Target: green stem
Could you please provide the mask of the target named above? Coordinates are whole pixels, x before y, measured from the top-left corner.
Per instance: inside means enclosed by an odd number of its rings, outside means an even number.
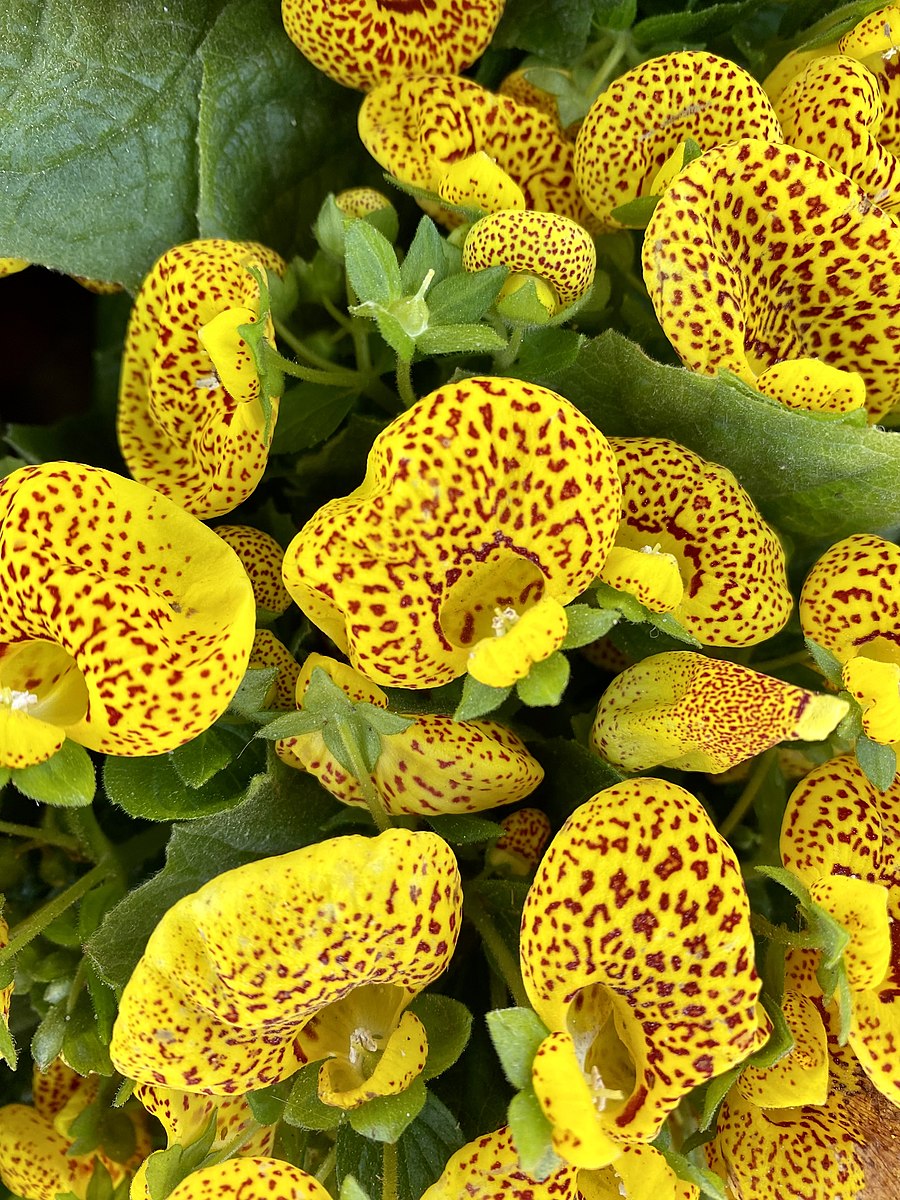
[[[630,31],[625,30],[619,33],[616,37],[610,50],[591,80],[587,93],[588,100],[592,102],[605,89],[612,77],[613,73],[626,52],[630,38]]]
[[[464,914],[470,918],[481,936],[489,955],[499,970],[509,991],[517,1006],[529,1008],[530,1004],[523,984],[519,966],[475,891],[464,887]]]
[[[63,816],[71,834],[76,838],[81,849],[92,862],[98,863],[106,859],[114,863],[117,859],[115,846],[102,830],[91,807],[68,809]]]
[[[275,327],[278,337],[287,344],[294,353],[311,365],[327,371],[333,370],[337,364],[312,350],[285,325],[280,322],[275,322]]]
[[[333,305],[328,309],[326,304],[327,309],[336,320],[345,325],[352,337],[357,366],[360,371],[367,374],[371,371],[372,363],[369,342],[369,323],[363,321],[356,317],[350,318],[338,313],[337,309]],[[358,302],[358,298],[350,282],[346,276],[346,297],[348,310],[352,309]]]
[[[511,366],[519,354],[524,336],[525,330],[525,325],[517,322],[512,328],[506,348],[497,352],[494,361],[495,368],[501,371]]]
[[[314,1174],[316,1179],[324,1185],[334,1169],[336,1158],[336,1150],[335,1146],[331,1146]]]
[[[759,913],[751,913],[751,927],[754,933],[765,938],[770,941],[783,945],[804,948],[819,948],[816,939],[805,933],[792,931],[783,926],[774,925]]]
[[[11,930],[8,944],[0,952],[0,965],[9,960],[43,931],[52,922],[90,891],[93,887],[118,871],[118,863],[105,860],[99,863],[61,893],[36,910]]]
[[[360,383],[359,373],[350,369],[333,365],[327,370],[305,367],[286,358],[266,343],[262,343],[266,348],[265,352],[270,362],[284,374],[308,382],[337,387],[357,387]]]
[[[411,369],[411,360],[407,360],[397,356],[396,378],[399,394],[406,408],[413,406],[418,401],[412,384]]]
[[[382,1190],[382,1200],[397,1200],[398,1194],[397,1161],[397,1152],[396,1147],[393,1143],[383,1142],[383,1167]]]
[[[360,786],[363,797],[379,833],[387,831],[391,826],[391,822],[384,808],[383,802],[373,786],[370,774],[357,741],[352,731],[348,729],[343,721],[338,720],[337,724],[340,732],[341,739],[349,757],[352,771]]]
[[[762,786],[775,754],[776,749],[772,748],[761,755],[756,764],[745,787],[737,801],[720,825],[719,832],[723,838],[727,838],[731,833],[741,822],[751,808]]]
[[[78,840],[65,834],[51,832],[40,828],[3,821],[0,821],[0,834],[29,839],[40,845],[54,846],[68,851],[77,852],[81,849]]]

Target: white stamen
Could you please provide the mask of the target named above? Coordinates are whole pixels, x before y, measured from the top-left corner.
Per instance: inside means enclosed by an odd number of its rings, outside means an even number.
[[[5,687],[0,689],[0,703],[15,711],[25,711],[36,706],[39,702],[39,697],[34,693]]]
[[[194,387],[211,390],[222,385],[217,373],[213,372],[207,375],[199,377],[195,382]]]
[[[359,1026],[351,1032],[350,1039],[349,1060],[352,1065],[356,1065],[362,1056],[363,1051],[374,1052],[378,1049],[377,1041],[370,1031]]]
[[[494,615],[492,619],[492,629],[495,637],[503,637],[508,631],[519,619],[519,615],[514,608],[508,606],[504,608],[495,607],[494,611]]]

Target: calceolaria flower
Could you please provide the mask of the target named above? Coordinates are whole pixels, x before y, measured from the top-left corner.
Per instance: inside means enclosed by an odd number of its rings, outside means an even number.
[[[455,949],[461,913],[460,877],[453,854],[445,841],[433,833],[390,830],[374,838],[354,836],[331,839],[275,858],[263,859],[222,874],[176,904],[164,915],[123,993],[110,1047],[112,1060],[125,1076],[165,1087],[211,1095],[240,1095],[285,1078],[306,1062],[322,1061],[318,1092],[325,1103],[350,1109],[376,1096],[400,1093],[421,1073],[428,1050],[423,1024],[408,1009],[409,1002],[444,971]]]
[[[818,694],[723,659],[715,659],[687,651],[673,651],[649,657],[619,673],[601,697],[591,736],[592,746],[611,763],[627,771],[647,771],[657,767],[721,773],[785,740],[821,741],[828,736],[849,712],[848,702],[834,695]]]
[[[250,526],[218,525],[213,529],[236,553],[250,580],[257,608],[270,616],[283,614],[291,604],[291,599],[283,585],[281,572],[284,555],[283,549],[271,535]]]
[[[268,700],[271,707],[289,710],[294,708],[297,680],[300,673],[300,665],[284,644],[268,629],[257,629],[248,663],[249,668],[276,667],[278,672]]]
[[[671,440],[652,438],[610,438],[623,490],[623,513],[614,546],[600,572],[602,581],[632,594],[651,611],[668,612],[702,645],[743,646],[759,643],[779,632],[789,617],[792,601],[788,586],[784,551],[776,534],[763,520],[754,503],[729,470],[705,460]]]
[[[783,862],[809,889],[811,899],[835,918],[851,936],[843,957],[852,1006],[848,1043],[875,1087],[895,1105],[900,1105],[900,1069],[896,1053],[900,1016],[900,953],[896,936],[900,914],[900,881],[896,861],[900,823],[900,784],[895,783],[882,793],[870,783],[853,756],[842,756],[814,769],[791,794],[783,820],[780,843]]]
[[[153,267],[135,299],[126,339],[119,396],[118,433],[122,455],[134,478],[166,495],[194,515],[205,518],[228,514],[254,491],[265,468],[277,411],[277,398],[271,401],[272,411],[267,414],[260,399],[260,383],[251,350],[238,331],[259,319],[260,287],[247,268],[283,275],[286,265],[276,253],[258,244],[206,239],[171,248]],[[270,344],[275,341],[270,319],[265,334]]]
[[[614,459],[605,438],[564,398],[542,387],[511,379],[476,377],[444,385],[397,418],[374,440],[364,481],[351,495],[328,502],[300,531],[285,556],[284,583],[302,610],[349,656],[352,665],[379,684],[421,688],[445,683],[469,671],[487,685],[505,686],[526,675],[531,663],[547,657],[561,645],[568,624],[563,608],[595,579],[611,546],[619,520],[621,491]]]
[[[551,834],[551,822],[543,811],[533,808],[521,808],[505,816],[501,822],[502,833],[486,853],[486,866],[496,873],[524,877],[530,875],[538,865]]]
[[[427,5],[366,0],[336,6],[328,0],[282,0],[282,16],[288,36],[316,67],[338,83],[365,91],[396,76],[405,77],[426,73],[453,74],[471,65],[486,49],[504,8],[504,0],[433,0]]]
[[[331,1200],[330,1193],[315,1177],[288,1162],[268,1157],[250,1156],[229,1159],[193,1172],[178,1184],[169,1194],[168,1200],[221,1200],[228,1196],[245,1197],[265,1195],[266,1200]]]
[[[760,983],[755,971],[749,907],[737,860],[696,798],[676,785],[656,779],[637,779],[603,790],[575,811],[549,846],[526,898],[521,925],[521,962],[526,991],[537,1014],[551,1032],[539,1048],[532,1067],[532,1083],[553,1130],[553,1148],[569,1164],[593,1170],[614,1163],[624,1145],[653,1141],[668,1115],[689,1091],[740,1062],[768,1037],[758,1006]]]
[[[710,150],[687,166],[664,192],[647,227],[643,251],[644,278],[661,325],[686,367],[708,375],[726,368],[770,396],[788,403],[801,398],[805,407],[837,412],[858,406],[861,396],[857,375],[863,380],[869,419],[878,420],[893,407],[900,364],[900,330],[894,318],[900,299],[900,231],[889,216],[874,208],[862,188],[808,153],[754,138]]]
[[[97,467],[60,462],[18,469],[0,483],[0,765],[22,767],[43,761],[58,750],[66,737],[90,749],[117,755],[152,755],[173,749],[207,729],[225,710],[246,670],[255,627],[252,587],[234,551],[204,525],[157,492]]]
[[[778,118],[761,85],[734,63],[707,52],[684,51],[666,54],[643,63],[614,81],[596,100],[578,132],[574,162],[579,188],[602,229],[611,230],[623,227],[612,211],[637,198],[656,194],[663,189],[656,177],[671,163],[680,168],[688,138],[704,149],[741,138],[754,137],[776,142],[782,140]]]
[[[431,75],[395,80],[375,88],[364,100],[359,116],[359,131],[363,144],[380,165],[403,183],[438,193],[444,175],[452,165],[483,150],[520,190],[528,209],[552,212],[580,221],[586,213],[574,178],[572,144],[564,139],[557,123],[537,110],[491,92],[471,80],[452,75]],[[509,189],[505,185],[492,207],[505,207]],[[490,198],[480,190],[468,202]],[[463,202],[457,183],[453,203]]]
[[[823,554],[810,571],[802,590],[798,609],[804,635],[831,653],[842,665],[842,684],[861,706],[863,729],[869,738],[882,744],[900,744],[900,589],[900,547],[872,534],[857,534],[840,541]]]
[[[457,722],[448,716],[425,714],[409,718],[409,725],[399,733],[381,734],[381,751],[369,778],[387,814],[428,814],[476,812],[519,801],[532,792],[543,779],[543,770],[516,735],[493,720]],[[320,731],[278,740],[276,750],[285,763],[313,773],[325,788],[345,804],[366,806],[359,781],[332,756]],[[314,669],[322,669],[353,699],[362,699],[381,708],[388,708],[387,695],[353,669],[324,656],[313,654],[305,661],[297,681],[297,704],[300,709]]]
[[[458,1200],[462,1196],[468,1200],[564,1200],[579,1195],[577,1170],[566,1164],[543,1180],[535,1179],[520,1167],[517,1150],[508,1125],[495,1131],[487,1133],[468,1143],[451,1156],[437,1181],[423,1193],[421,1200]]]

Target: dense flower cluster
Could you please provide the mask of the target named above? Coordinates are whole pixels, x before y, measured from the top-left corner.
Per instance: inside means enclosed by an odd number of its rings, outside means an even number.
[[[669,51],[623,70],[572,123],[525,67],[494,91],[463,74],[492,42],[503,3],[283,0],[284,30],[311,63],[342,86],[362,90],[358,133],[367,150],[429,213],[398,254],[395,207],[369,186],[328,198],[316,223],[316,257],[291,263],[259,242],[210,236],[167,249],[137,292],[126,334],[116,431],[126,475],[66,460],[20,465],[0,480],[0,772],[27,796],[52,802],[53,775],[104,754],[104,792],[140,825],[118,859],[99,825],[31,825],[51,898],[31,917],[21,888],[0,928],[0,968],[41,935],[74,952],[123,910],[135,933],[121,978],[85,956],[60,990],[27,953],[0,983],[0,1053],[13,1061],[17,996],[37,996],[32,1100],[0,1109],[0,1180],[21,1200],[214,1197],[367,1200],[696,1200],[852,1200],[867,1188],[874,1104],[900,1108],[900,781],[900,548],[873,528],[796,548],[731,471],[673,439],[611,418],[609,434],[568,398],[551,354],[573,355],[604,305],[609,261],[639,234],[645,291],[682,378],[708,377],[778,417],[856,431],[897,418],[900,373],[899,10],[888,8],[781,62],[765,82],[707,50]],[[507,1080],[508,1121],[434,1151],[427,1182],[397,1181],[408,1129],[455,1123],[427,1082],[455,1065],[472,1028],[464,1001],[484,1013]],[[222,826],[222,866],[208,871],[190,818],[227,818],[254,812]],[[356,404],[343,450],[273,469],[279,457],[324,444]],[[163,842],[147,842],[149,821],[176,820],[166,869],[147,882]],[[327,497],[297,501],[295,474],[326,475]],[[82,1001],[92,1004],[94,1040],[66,1040]],[[95,866],[72,882],[52,856],[93,856]],[[315,304],[334,319],[331,334],[297,332]],[[340,338],[354,346],[355,369],[337,361]],[[329,395],[347,403],[329,426]],[[373,1146],[381,1168],[362,1175]]]

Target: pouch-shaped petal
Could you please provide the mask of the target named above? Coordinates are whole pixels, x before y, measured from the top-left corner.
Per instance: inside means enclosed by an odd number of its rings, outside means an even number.
[[[829,1062],[827,1033],[817,1006],[811,998],[796,990],[786,990],[782,1010],[795,1042],[789,1053],[767,1069],[749,1066],[741,1073],[735,1086],[742,1099],[761,1108],[795,1108],[806,1104],[819,1105],[825,1103],[829,1089]]]
[[[284,566],[284,583],[299,606],[348,656],[352,664],[375,683],[415,688],[435,686],[465,673],[478,641],[495,638],[495,619],[510,609],[519,618],[547,597],[565,606],[594,580],[613,542],[620,511],[620,488],[613,457],[605,438],[566,399],[540,386],[502,378],[476,377],[444,385],[397,418],[374,440],[364,482],[349,496],[330,501],[303,527],[288,549]]]
[[[650,186],[658,172],[688,138],[705,149],[741,138],[752,137],[781,142],[781,129],[773,107],[760,84],[735,63],[703,51],[681,51],[662,55],[641,64],[617,79],[598,97],[580,128],[576,142],[575,169],[579,189],[603,230],[622,229],[622,224],[612,216],[613,210],[639,197],[652,194]]]
[[[609,440],[616,458],[623,494],[622,520],[616,535],[615,549],[639,552],[646,561],[667,555],[675,558],[683,587],[670,606],[667,602],[671,585],[667,571],[661,578],[648,578],[646,567],[634,585],[634,553],[625,561],[611,554],[600,575],[609,584],[633,593],[652,610],[670,612],[695,639],[706,645],[750,646],[776,634],[787,621],[792,605],[783,550],[776,534],[763,520],[751,498],[731,472],[664,438],[618,438]]]
[[[210,1118],[215,1112],[216,1122],[216,1134],[209,1151],[219,1150],[247,1134],[247,1141],[242,1144],[238,1154],[265,1155],[271,1150],[275,1135],[275,1126],[265,1126],[261,1129],[251,1132],[255,1120],[246,1096],[212,1097],[177,1091],[142,1082],[136,1086],[134,1094],[148,1112],[159,1120],[163,1127],[169,1145],[178,1144],[186,1146],[197,1140],[207,1127]]]
[[[551,834],[551,822],[544,812],[535,808],[521,808],[505,816],[500,823],[503,832],[486,852],[486,864],[494,871],[515,876],[529,876],[537,866]]]
[[[94,1167],[95,1157],[93,1153],[74,1156],[67,1154],[72,1140],[54,1130],[49,1121],[29,1106],[16,1104],[0,1108],[0,1179],[13,1195],[29,1200],[56,1200],[58,1193],[72,1192],[81,1200],[85,1197]]]
[[[395,76],[406,77],[424,73],[453,74],[471,65],[484,51],[503,12],[504,0],[433,0],[427,6],[398,0],[362,0],[355,5],[331,3],[327,0],[282,0],[282,17],[288,36],[316,67],[338,83],[364,91]]]
[[[168,1200],[220,1200],[231,1195],[242,1200],[263,1196],[268,1200],[331,1200],[330,1193],[316,1178],[287,1162],[265,1157],[237,1157],[192,1172],[170,1192]]]
[[[522,191],[527,209],[558,213],[579,221],[587,214],[573,175],[573,145],[564,139],[557,121],[506,96],[499,96],[461,76],[426,74],[378,85],[366,97],[359,113],[359,133],[365,147],[378,163],[404,183],[437,193],[448,167],[483,150]],[[455,220],[439,211],[433,214],[450,224]]]
[[[253,492],[265,468],[277,410],[277,399],[268,423],[259,396],[259,383],[248,347],[236,329],[259,314],[259,286],[247,268],[252,266],[281,276],[287,267],[276,253],[255,243],[207,239],[172,248],[156,263],[138,293],[129,323],[120,385],[118,433],[121,452],[134,478],[163,493],[193,514],[206,518],[230,512]],[[265,334],[271,343],[274,336],[270,318]]]
[[[421,1200],[457,1200],[464,1196],[468,1200],[568,1200],[577,1194],[576,1172],[572,1167],[564,1166],[540,1182],[520,1169],[519,1156],[508,1125],[488,1133],[468,1143],[451,1156],[438,1180],[423,1193]]]
[[[900,328],[894,319],[900,302],[900,227],[875,207],[860,187],[807,152],[752,138],[714,149],[689,164],[663,194],[647,228],[643,251],[644,276],[659,322],[684,364],[706,375],[727,368],[753,386],[766,369],[785,360],[811,357],[864,378],[869,418],[877,421],[893,407],[900,366]]]
[[[304,1058],[294,1042],[305,1024],[323,1009],[367,984],[392,984],[413,996],[440,975],[451,958],[458,934],[461,899],[459,875],[453,853],[442,839],[431,833],[390,830],[375,838],[347,837],[328,840],[276,858],[264,859],[222,874],[171,908],[157,927],[122,996],[110,1051],[116,1066],[131,1078],[208,1094],[244,1093],[289,1075]]]
[[[819,741],[827,737],[849,711],[848,701],[832,695],[818,694],[723,659],[714,659],[688,651],[675,651],[649,657],[619,673],[601,697],[591,736],[592,746],[612,764],[629,771],[646,771],[658,766],[719,774],[785,740]]]
[[[696,1185],[677,1177],[659,1150],[652,1146],[637,1144],[623,1146],[619,1155],[611,1165],[599,1171],[579,1172],[578,1182],[582,1200],[620,1200],[623,1196],[630,1200],[698,1200],[700,1193]]]
[[[246,670],[255,624],[252,588],[237,556],[220,538],[172,502],[144,486],[101,469],[70,463],[48,463],[19,469],[0,482],[0,709],[9,693],[28,717],[48,723],[88,748],[116,755],[148,755],[169,751],[205,731],[224,711]],[[0,744],[0,762],[18,753],[14,746]],[[9,722],[3,722],[0,733],[10,733]]]
[[[242,525],[219,525],[214,528],[215,533],[230,545],[238,556],[251,581],[257,606],[269,613],[281,614],[290,606],[291,600],[282,582],[281,571],[285,551],[272,536],[259,529]]]
[[[651,1141],[686,1092],[741,1061],[768,1036],[756,1013],[760,984],[754,968],[749,906],[736,858],[696,798],[674,784],[655,779],[635,779],[604,790],[576,810],[550,845],[525,901],[521,928],[521,964],[526,993],[549,1030],[567,1035],[587,1083],[603,1091],[603,1105],[593,1106],[600,1131],[617,1141]],[[557,1098],[561,1124],[566,1122],[566,1095]]]

